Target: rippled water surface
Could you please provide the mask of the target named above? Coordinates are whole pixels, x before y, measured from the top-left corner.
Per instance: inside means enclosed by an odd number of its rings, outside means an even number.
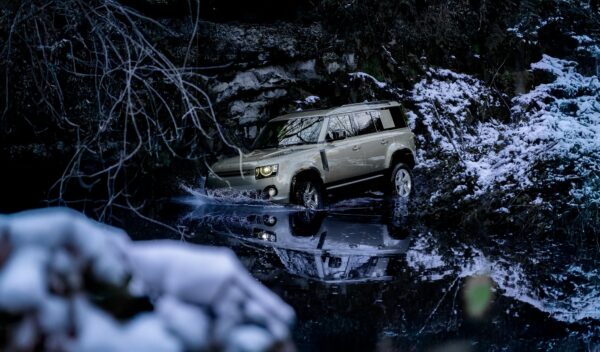
[[[550,236],[532,238],[523,233],[509,233],[501,235],[472,234],[448,230],[440,231],[410,220],[410,209],[404,204],[384,198],[378,193],[370,193],[356,198],[337,201],[324,211],[310,213],[298,208],[275,205],[242,197],[211,197],[198,193],[160,207],[169,214],[169,224],[179,229],[182,240],[204,245],[218,245],[232,248],[250,272],[295,308],[298,316],[294,338],[300,350],[393,350],[488,351],[513,350],[600,351],[600,262],[597,250],[582,248]],[[137,239],[158,237],[136,231],[132,236]]]

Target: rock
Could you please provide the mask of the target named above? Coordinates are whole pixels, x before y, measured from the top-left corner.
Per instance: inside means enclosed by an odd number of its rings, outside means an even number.
[[[234,346],[239,350],[265,350],[290,338],[289,326],[294,322],[294,312],[283,301],[251,277],[230,250],[196,246],[174,241],[131,242],[122,231],[89,220],[77,212],[60,208],[25,212],[0,217],[0,231],[11,243],[8,259],[0,268],[0,312],[12,315],[11,321],[3,321],[10,345],[17,349],[40,345],[44,349],[91,351],[147,351],[211,350],[214,346]],[[134,303],[142,297],[151,298],[156,306],[136,311]],[[133,305],[133,316],[124,319],[118,315],[124,305]],[[253,331],[251,340],[239,339],[247,335],[244,331]]]

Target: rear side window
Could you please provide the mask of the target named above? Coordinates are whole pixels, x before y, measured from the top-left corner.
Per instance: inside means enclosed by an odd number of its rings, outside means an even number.
[[[370,113],[365,111],[365,112],[354,113],[353,116],[357,132],[357,135],[363,135],[371,133],[377,132],[375,124],[371,117]]]
[[[380,131],[384,130],[384,128],[381,119],[381,114],[378,112],[380,111],[373,111],[369,112],[373,121],[375,125],[377,130]]]
[[[396,106],[398,107],[393,107],[389,109],[392,119],[396,128],[403,128],[407,127],[405,116],[400,106]]]
[[[390,130],[395,128],[395,125],[392,118],[391,114],[387,110],[384,110],[380,111],[371,111],[370,113],[373,120],[376,126],[378,131]]]
[[[329,117],[329,122],[327,132],[340,131],[344,131],[347,137],[351,137],[355,135],[355,132],[352,125],[349,115],[338,115]]]

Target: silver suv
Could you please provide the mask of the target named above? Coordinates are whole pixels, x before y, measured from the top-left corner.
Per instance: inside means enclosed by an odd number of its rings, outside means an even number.
[[[252,193],[275,202],[298,204],[310,209],[318,209],[324,207],[325,193],[367,181],[383,183],[391,194],[401,197],[409,197],[413,189],[413,183],[411,170],[415,163],[415,144],[414,135],[407,126],[401,105],[396,102],[384,101],[346,105],[332,109],[295,112],[270,120],[258,136],[250,153],[222,160],[211,166],[206,182],[206,190],[227,189]]]

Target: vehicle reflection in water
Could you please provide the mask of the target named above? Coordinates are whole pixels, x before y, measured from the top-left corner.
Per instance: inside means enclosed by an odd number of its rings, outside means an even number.
[[[577,259],[577,267],[563,255],[574,249],[547,238],[544,243],[510,235],[482,235],[470,233],[434,230],[410,218],[406,206],[363,199],[335,203],[329,212],[308,213],[280,206],[249,206],[198,205],[181,222],[189,234],[188,240],[197,243],[231,247],[252,275],[273,290],[296,310],[298,321],[293,334],[299,351],[444,350],[580,350],[599,344],[600,328],[595,317],[598,304],[597,259]],[[468,313],[465,293],[470,284],[487,278],[493,292],[483,317],[475,318]],[[578,299],[564,299],[574,293],[563,283],[568,281],[578,283]]]
[[[226,209],[219,207],[203,206],[188,215],[184,220],[188,228],[199,234],[208,232],[225,238],[227,245],[235,249],[240,246],[269,251],[275,254],[287,272],[300,277],[330,284],[388,280],[392,278],[387,272],[390,259],[406,252],[409,245],[406,229],[391,223],[383,216],[325,212],[292,211],[282,208],[237,207]]]

